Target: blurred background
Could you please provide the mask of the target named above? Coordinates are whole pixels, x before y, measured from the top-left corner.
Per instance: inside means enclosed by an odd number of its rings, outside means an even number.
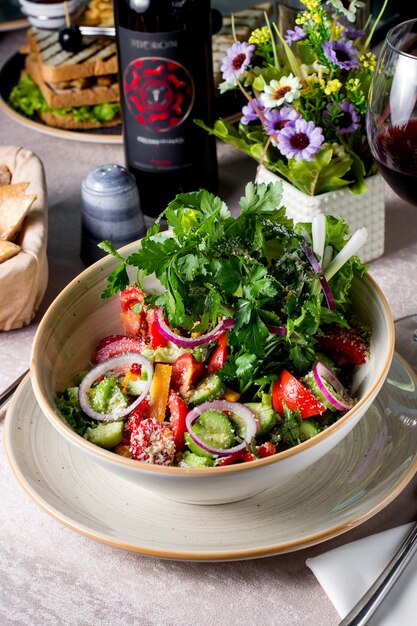
[[[376,33],[374,43],[377,43],[383,39],[387,31],[394,25],[402,21],[416,17],[417,11],[415,2],[408,0],[390,0],[385,11],[384,17]],[[289,28],[291,20],[303,6],[299,0],[283,0],[274,3],[276,10],[280,15],[284,25]],[[212,0],[212,7],[218,9],[224,15],[228,15],[237,10],[252,6],[257,3],[256,0]],[[0,0],[0,23],[12,19],[17,20],[23,18],[19,8],[19,0]],[[383,0],[363,0],[365,7],[361,9],[360,16],[361,20],[366,21],[366,18],[370,11],[375,17],[379,12],[383,4]],[[348,0],[345,0],[345,5],[349,4]]]

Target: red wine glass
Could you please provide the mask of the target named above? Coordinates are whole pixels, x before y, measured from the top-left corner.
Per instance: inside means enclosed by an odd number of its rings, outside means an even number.
[[[391,188],[402,198],[413,205],[417,205],[417,19],[412,19],[393,27],[388,33],[381,51],[372,81],[367,116],[367,131],[369,143],[374,157],[382,175]],[[396,338],[398,351],[417,369],[417,314],[400,319],[396,323]]]

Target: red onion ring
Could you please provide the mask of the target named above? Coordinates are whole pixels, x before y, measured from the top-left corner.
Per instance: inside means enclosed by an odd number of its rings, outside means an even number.
[[[335,310],[336,306],[331,290],[327,281],[324,275],[322,268],[320,264],[317,260],[311,248],[308,243],[304,241],[300,244],[303,250],[314,271],[318,277],[328,305],[329,310]]]
[[[338,411],[345,411],[351,408],[351,401],[347,391],[331,370],[326,367],[323,363],[318,362],[313,370],[313,374],[316,382],[320,390],[325,397],[327,401],[331,403]],[[325,384],[325,381],[329,383],[343,400],[341,402],[339,398],[334,396]]]
[[[285,327],[280,327],[272,325],[268,325],[267,327],[270,333],[274,334],[278,336],[285,336],[287,335],[287,331]],[[297,338],[298,336],[297,332],[292,332],[291,335],[292,338]]]
[[[113,421],[121,418],[127,415],[140,404],[147,394],[151,385],[153,374],[153,368],[150,362],[142,355],[134,353],[125,353],[113,357],[99,364],[86,374],[80,384],[78,394],[79,403],[82,410],[90,417],[99,421]],[[129,367],[134,363],[140,363],[146,372],[147,376],[142,394],[132,403],[127,407],[119,411],[116,410],[110,413],[101,413],[94,410],[91,405],[88,393],[94,382],[101,376],[111,370],[122,367]]]
[[[251,409],[240,403],[223,400],[208,402],[199,405],[189,412],[186,418],[186,429],[190,436],[196,444],[204,450],[212,454],[219,456],[228,456],[231,454],[245,449],[247,444],[251,442],[257,431],[258,423]],[[237,416],[243,420],[246,426],[246,434],[244,440],[239,444],[227,449],[217,449],[207,444],[198,437],[191,428],[196,419],[208,410],[214,410],[227,411]]]
[[[161,335],[176,345],[182,347],[196,347],[200,345],[208,343],[216,339],[221,332],[228,330],[234,327],[234,322],[233,318],[228,318],[220,321],[218,325],[214,329],[203,335],[193,338],[184,337],[175,333],[166,323],[163,318],[163,314],[161,310],[157,308],[156,313],[156,321],[158,329]]]

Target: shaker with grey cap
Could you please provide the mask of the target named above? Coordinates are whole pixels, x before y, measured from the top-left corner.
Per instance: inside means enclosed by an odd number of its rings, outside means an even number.
[[[89,265],[107,254],[97,246],[100,242],[106,239],[111,241],[116,249],[141,237],[145,234],[145,226],[144,217],[140,207],[138,191],[134,177],[128,170],[116,164],[106,164],[98,167],[88,174],[82,183],[82,227],[81,258],[85,264]]]

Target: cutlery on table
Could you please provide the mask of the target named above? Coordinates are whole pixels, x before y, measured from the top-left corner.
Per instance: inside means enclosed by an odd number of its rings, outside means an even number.
[[[4,390],[0,395],[0,409],[2,409],[9,400],[20,383],[23,379],[28,373],[30,369],[27,369]]]
[[[382,602],[409,562],[417,548],[417,521],[413,526],[398,550],[373,584],[365,594],[340,623],[339,626],[363,626],[369,619]]]

